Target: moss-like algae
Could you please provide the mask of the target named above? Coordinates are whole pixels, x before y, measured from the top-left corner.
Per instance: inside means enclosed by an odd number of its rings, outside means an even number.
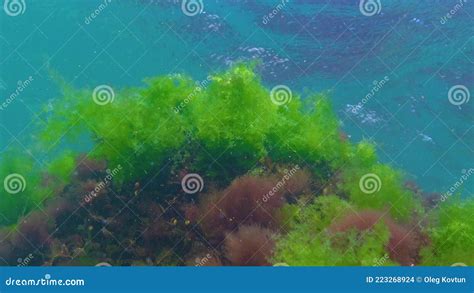
[[[221,194],[214,192],[229,186],[234,179],[244,175],[266,177],[262,182],[271,182],[281,177],[281,170],[297,165],[311,173],[311,185],[284,193],[286,204],[269,213],[278,215],[279,227],[272,227],[276,244],[272,260],[293,265],[394,265],[400,257],[394,257],[390,242],[403,227],[416,228],[421,239],[428,233],[431,242],[425,240],[420,260],[417,247],[412,260],[422,264],[449,265],[452,261],[473,264],[474,244],[472,216],[474,212],[473,201],[455,201],[429,211],[429,224],[416,226],[425,212],[421,199],[403,184],[404,176],[402,172],[378,161],[374,146],[368,142],[352,143],[343,138],[329,99],[326,94],[315,94],[302,98],[294,93],[289,103],[281,106],[273,103],[268,90],[255,72],[253,65],[238,64],[226,72],[208,76],[209,83],[197,84],[191,78],[181,75],[165,76],[147,79],[143,88],[115,89],[113,101],[105,105],[93,101],[92,90],[80,90],[64,87],[64,96],[55,102],[54,112],[44,112],[48,125],[38,131],[41,147],[50,149],[65,138],[74,144],[87,136],[91,142],[85,164],[77,152],[66,150],[48,164],[47,170],[38,170],[27,156],[13,153],[4,156],[0,170],[2,178],[14,173],[24,174],[28,188],[13,197],[2,189],[0,210],[2,226],[13,225],[28,213],[42,207],[51,214],[57,228],[65,218],[61,212],[75,210],[71,206],[84,204],[83,195],[89,194],[89,214],[80,214],[93,220],[85,220],[75,215],[65,226],[72,229],[57,232],[55,240],[69,247],[67,255],[72,254],[72,248],[91,242],[94,250],[87,249],[85,259],[95,258],[123,265],[139,262],[150,264],[185,264],[180,259],[205,254],[206,243],[189,238],[188,224],[199,230],[199,221],[193,222],[212,199]],[[352,229],[335,233],[330,231],[331,225],[348,213],[363,213],[368,210],[379,211],[391,219],[387,222],[380,222],[363,231]],[[133,222],[127,231],[118,230],[113,238],[120,238],[131,245],[130,251],[122,252],[110,238],[110,231],[136,216],[122,213],[117,220],[114,212],[122,209],[121,202],[128,202],[134,212],[140,215],[142,223]],[[191,172],[198,173],[205,180],[204,190],[197,196],[185,195],[181,189],[180,182],[184,175]],[[367,174],[376,174],[382,183],[375,192],[368,194],[360,188],[360,179]],[[168,248],[173,246],[173,241],[182,238],[179,260],[170,256]],[[100,184],[115,166],[122,166],[109,183]],[[211,263],[227,263],[225,253],[236,252],[212,251],[219,259]],[[229,225],[210,221],[220,234],[232,232],[218,230]],[[149,229],[140,242],[135,229]],[[57,243],[49,243],[41,248],[47,255]],[[105,170],[90,160],[105,161],[109,169]],[[216,214],[215,221],[233,221],[225,216]],[[100,247],[106,251],[106,257],[93,254]],[[44,262],[54,264],[55,257],[46,258]],[[245,230],[258,232],[260,228],[253,226]],[[171,212],[162,206],[176,207]],[[265,209],[265,201],[256,201]],[[245,247],[238,247],[239,252],[245,252]]]

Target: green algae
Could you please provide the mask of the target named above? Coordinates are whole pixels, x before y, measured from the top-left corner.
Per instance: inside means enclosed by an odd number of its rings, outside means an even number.
[[[378,224],[372,230],[360,235],[354,231],[343,233],[337,235],[329,236],[324,233],[316,234],[309,233],[304,227],[298,228],[292,231],[278,242],[274,258],[275,263],[283,262],[291,266],[369,266],[382,265],[386,266],[395,264],[393,261],[387,260],[385,247],[389,237],[388,229],[382,224]],[[334,245],[334,239],[337,239],[338,244]]]
[[[199,170],[207,168],[214,157],[221,166],[212,168],[207,172],[217,174],[222,173],[222,167],[230,178],[243,174],[256,165],[262,158],[269,157],[273,160],[284,162],[299,162],[307,160],[310,164],[327,166],[324,174],[320,168],[314,168],[326,179],[330,174],[330,167],[335,168],[348,157],[349,144],[340,140],[338,124],[327,97],[318,94],[307,99],[313,101],[312,110],[306,113],[298,96],[294,96],[289,106],[280,107],[271,102],[268,91],[254,72],[252,66],[238,65],[227,72],[210,76],[206,89],[192,82],[188,77],[176,75],[146,80],[148,87],[143,89],[126,89],[116,93],[115,102],[102,106],[91,102],[91,91],[75,91],[68,88],[62,101],[54,110],[46,128],[40,136],[46,145],[61,138],[65,132],[70,140],[85,132],[97,143],[90,156],[105,159],[113,166],[125,160],[130,162],[124,180],[140,179],[160,169],[166,160],[172,158],[180,151],[192,152],[192,161],[188,162],[188,168]]]
[[[427,230],[431,240],[431,245],[427,247],[422,251],[423,259],[423,265],[438,266],[449,266],[458,263],[463,263],[470,266],[474,266],[474,200],[466,200],[462,201],[458,198],[451,198],[450,201],[442,203],[440,207],[432,212],[430,216],[431,224]]]
[[[31,210],[41,207],[43,201],[49,197],[53,196],[52,190],[44,185],[45,178],[39,173],[35,171],[35,162],[30,156],[24,155],[16,151],[12,151],[8,155],[3,157],[0,166],[0,177],[3,178],[3,185],[0,191],[0,215],[0,227],[15,224],[19,218],[25,215]]]
[[[284,262],[291,266],[357,266],[394,265],[395,263],[389,260],[385,248],[389,239],[389,233],[386,226],[382,223],[378,223],[373,229],[360,234],[354,230],[334,234],[328,231],[329,226],[354,208],[348,202],[334,195],[317,197],[313,203],[300,208],[300,210],[287,213],[291,216],[285,220],[290,223],[289,232],[278,240],[273,262]]]
[[[215,188],[225,188],[236,178],[245,174],[273,175],[284,166],[302,166],[310,171],[313,184],[311,193],[294,194],[298,202],[290,202],[280,208],[281,228],[278,232],[273,262],[293,265],[392,265],[398,263],[386,257],[390,234],[385,223],[380,223],[362,233],[355,230],[340,232],[333,236],[328,231],[330,225],[349,212],[379,211],[388,215],[397,223],[407,225],[424,215],[425,209],[420,198],[404,186],[404,173],[378,161],[374,145],[365,141],[354,144],[342,138],[338,120],[326,94],[311,94],[303,98],[293,93],[290,103],[281,106],[273,103],[268,90],[255,72],[254,65],[238,64],[226,72],[211,74],[204,82],[198,83],[183,75],[162,76],[146,80],[143,88],[114,89],[114,100],[104,105],[95,102],[91,94],[94,90],[63,87],[63,96],[57,101],[53,112],[44,111],[48,124],[37,133],[42,147],[49,149],[63,139],[73,143],[86,136],[91,142],[87,157],[106,161],[109,168],[124,166],[113,178],[113,189],[137,196],[140,192],[140,182],[150,184],[149,201],[160,205],[180,195],[176,185],[182,172],[197,172],[205,179],[206,185]],[[41,207],[46,199],[53,196],[61,197],[69,184],[74,185],[74,174],[79,153],[69,150],[65,150],[47,164],[47,170],[38,170],[28,158],[18,154],[4,156],[0,171],[3,178],[13,173],[23,174],[27,179],[27,188],[18,195],[5,194],[2,188],[0,212],[5,215],[0,225],[4,226],[14,224],[24,215]],[[421,264],[448,265],[452,262],[464,262],[472,264],[474,247],[473,234],[474,222],[464,220],[465,216],[474,214],[473,201],[455,201],[430,211],[430,224],[420,228],[427,234],[433,243],[423,248]],[[368,193],[361,188],[361,178],[368,174],[375,174],[381,182],[375,191]],[[109,254],[119,254],[120,247],[107,244]],[[178,260],[163,256],[171,264],[180,264]],[[178,221],[174,217],[169,219],[173,226]],[[166,251],[161,248],[156,253],[166,255]],[[44,174],[49,180],[43,185]],[[325,190],[330,187],[329,196]]]

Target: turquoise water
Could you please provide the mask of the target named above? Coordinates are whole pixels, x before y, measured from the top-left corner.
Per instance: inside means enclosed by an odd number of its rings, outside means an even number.
[[[164,74],[184,73],[203,81],[210,72],[222,70],[238,60],[261,60],[259,70],[269,88],[283,83],[294,92],[326,91],[330,94],[344,130],[352,141],[367,139],[376,142],[381,160],[406,171],[408,178],[414,180],[426,191],[446,192],[472,166],[474,145],[473,103],[466,100],[460,105],[449,103],[448,92],[453,86],[462,85],[473,93],[474,12],[473,3],[454,1],[381,1],[379,14],[364,16],[356,0],[321,1],[315,0],[281,2],[277,1],[202,1],[202,11],[194,16],[186,16],[179,1],[125,0],[108,2],[88,0],[40,1],[26,0],[23,13],[12,17],[2,11],[0,25],[0,80],[1,102],[8,102],[0,111],[0,150],[13,147],[30,153],[40,166],[55,150],[35,149],[33,131],[44,123],[39,113],[42,107],[53,109],[60,94],[58,85],[52,78],[57,73],[73,86],[93,88],[104,83],[118,88],[139,85],[145,77]],[[460,187],[464,194],[473,194],[474,180],[469,180]],[[7,99],[17,90],[18,82],[24,83],[30,81],[15,99]],[[86,143],[75,148],[88,148]]]

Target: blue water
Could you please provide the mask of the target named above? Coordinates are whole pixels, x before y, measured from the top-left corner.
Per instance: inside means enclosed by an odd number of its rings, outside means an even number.
[[[304,96],[313,91],[326,91],[331,97],[345,133],[355,142],[365,139],[375,142],[381,160],[405,171],[408,179],[414,180],[426,191],[446,192],[468,169],[473,168],[474,156],[473,101],[454,106],[448,99],[448,92],[454,85],[463,85],[474,94],[474,6],[472,2],[446,1],[395,1],[381,0],[379,13],[372,16],[362,15],[358,0],[322,1],[318,0],[272,1],[202,0],[202,11],[194,16],[186,16],[179,1],[127,0],[113,0],[105,5],[103,0],[26,0],[23,13],[15,17],[0,12],[0,81],[1,103],[14,93],[19,81],[32,80],[16,98],[0,110],[0,151],[13,147],[30,153],[40,166],[54,150],[34,149],[34,129],[45,124],[39,113],[44,106],[53,109],[60,96],[59,87],[53,76],[57,73],[67,82],[77,87],[93,88],[101,84],[109,84],[116,88],[141,85],[144,78],[162,74],[185,73],[199,80],[205,79],[209,72],[219,71],[240,60],[261,60],[259,70],[267,87],[283,84]],[[359,109],[354,107],[384,79],[385,83]],[[473,194],[474,178],[461,185],[463,194]]]

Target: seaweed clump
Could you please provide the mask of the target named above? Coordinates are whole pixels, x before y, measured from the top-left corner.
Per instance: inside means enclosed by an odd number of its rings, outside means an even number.
[[[422,241],[425,237],[416,233],[416,227],[408,228],[396,223],[391,219],[380,212],[366,211],[350,214],[349,214],[339,221],[333,224],[329,228],[329,230],[334,233],[346,232],[351,230],[355,230],[359,232],[364,232],[373,229],[378,223],[382,223],[388,228],[389,238],[387,245],[385,249],[392,260],[404,265],[413,265],[418,263],[419,257],[419,252],[424,243]]]
[[[3,157],[0,172],[3,179],[15,174],[21,175],[26,184],[13,192],[2,188],[0,200],[0,261],[16,266],[18,259],[31,254],[35,265],[93,265],[106,262],[115,265],[270,265],[276,263],[295,265],[447,265],[460,262],[472,265],[474,248],[472,215],[474,209],[472,200],[456,201],[452,198],[440,206],[424,205],[419,191],[405,184],[403,172],[378,161],[374,145],[368,142],[351,143],[342,133],[327,94],[311,94],[303,98],[293,93],[275,93],[264,86],[251,64],[239,64],[224,72],[211,75],[203,85],[183,75],[163,76],[145,80],[145,87],[116,90],[112,93],[115,98],[105,103],[99,98],[108,94],[86,89],[64,88],[64,96],[56,102],[54,112],[44,111],[45,126],[38,128],[39,148],[55,149],[56,156],[42,169],[27,155],[9,152]],[[88,137],[87,155],[67,148],[68,143],[82,142]],[[283,104],[276,99],[282,94],[290,97]]]
[[[422,252],[422,257],[423,265],[438,266],[458,264],[460,263],[471,266],[474,266],[474,209],[474,201],[462,200],[458,198],[451,198],[449,202],[443,202],[438,209],[430,214],[431,221],[427,228],[428,234],[431,240],[431,245],[424,248]]]
[[[255,226],[241,226],[237,232],[229,234],[226,239],[225,245],[226,257],[230,262],[231,265],[242,266],[262,266],[271,264],[270,260],[273,252],[274,244],[273,236],[271,230]]]

